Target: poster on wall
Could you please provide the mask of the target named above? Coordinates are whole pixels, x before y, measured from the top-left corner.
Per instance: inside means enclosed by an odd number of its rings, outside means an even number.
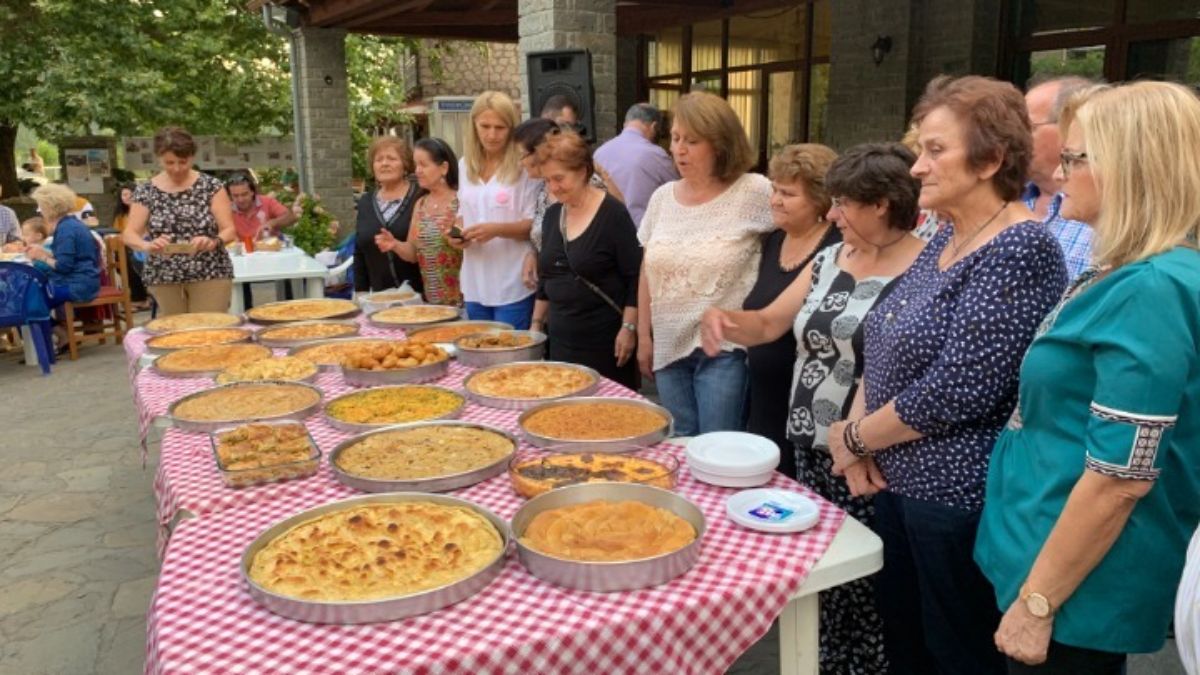
[[[200,170],[237,169],[294,168],[294,143],[292,137],[260,138],[241,143],[237,143],[213,136],[195,136],[197,151],[193,161]],[[156,171],[160,168],[153,152],[153,139],[149,137],[126,137],[120,142],[125,152],[125,169],[133,171]]]
[[[104,177],[111,174],[111,168],[109,163],[107,150],[67,149],[64,151],[67,183],[76,193],[85,194],[95,194],[104,192]],[[96,153],[94,164],[92,160],[92,153]]]

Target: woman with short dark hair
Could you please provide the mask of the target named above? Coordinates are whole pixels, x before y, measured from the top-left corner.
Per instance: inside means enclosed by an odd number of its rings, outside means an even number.
[[[991,639],[998,618],[992,590],[971,557],[982,506],[984,481],[992,447],[1015,402],[1019,364],[1036,328],[1065,288],[1066,271],[1059,243],[1018,199],[1031,152],[1031,127],[1022,95],[1010,84],[978,76],[932,80],[914,111],[921,153],[911,171],[921,184],[919,207],[936,211],[951,224],[939,231],[894,288],[865,319],[864,382],[848,420],[830,426],[829,441],[835,472],[846,473],[853,494],[875,494],[874,528],[884,541],[884,569],[876,579],[888,658],[892,673],[1001,673],[1005,666]],[[882,475],[881,482],[854,480],[854,473],[870,472],[872,461]]]
[[[397,258],[377,245],[377,236],[386,233],[396,241],[406,241],[409,236],[414,204],[425,191],[409,177],[413,167],[412,153],[404,140],[395,136],[381,136],[374,139],[368,148],[367,161],[376,184],[375,189],[365,192],[359,200],[357,210],[353,278],[356,292],[379,291],[398,287],[406,282],[419,293],[424,293],[422,274],[416,263]]]

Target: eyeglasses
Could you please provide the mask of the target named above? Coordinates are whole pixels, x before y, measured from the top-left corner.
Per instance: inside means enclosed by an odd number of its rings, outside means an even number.
[[[1088,159],[1087,153],[1081,152],[1075,152],[1064,150],[1060,152],[1060,162],[1064,178],[1068,177],[1072,169],[1076,166],[1082,163],[1087,163]]]
[[[1048,121],[1035,122],[1031,123],[1031,127],[1034,129],[1038,128],[1042,126],[1057,124],[1057,120],[1046,120]]]

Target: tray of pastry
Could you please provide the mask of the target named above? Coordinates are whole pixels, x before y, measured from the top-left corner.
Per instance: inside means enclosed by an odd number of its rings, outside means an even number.
[[[655,445],[669,437],[673,430],[673,417],[667,409],[645,400],[610,397],[574,397],[540,404],[523,412],[517,419],[525,441],[538,448],[552,448],[562,451],[586,450],[612,452]]]
[[[321,409],[322,391],[309,383],[266,381],[228,384],[188,395],[173,403],[168,410],[168,416],[174,426],[185,431],[209,433],[232,425],[249,422],[285,419],[302,420]]]
[[[270,526],[247,546],[240,560],[240,571],[251,597],[269,611],[294,620],[313,623],[356,624],[392,621],[433,611],[469,598],[489,585],[503,570],[510,541],[506,522],[486,508],[461,498],[429,493],[390,493],[350,498],[309,509]]]
[[[386,338],[352,337],[313,341],[300,344],[290,348],[286,354],[310,361],[324,371],[341,371],[343,355],[356,351],[360,346],[369,346],[388,345],[397,341]]]
[[[426,327],[431,325],[454,321],[461,319],[461,311],[458,307],[443,305],[411,304],[388,307],[368,314],[368,321],[378,327],[390,329],[409,329]]]
[[[254,422],[222,428],[213,432],[210,437],[214,459],[226,487],[238,488],[302,478],[314,475],[319,469],[321,453],[315,441],[302,422],[289,420],[265,422]]]
[[[453,346],[453,342],[458,338],[466,335],[493,330],[512,330],[513,326],[504,322],[464,320],[422,328],[415,328],[408,331],[406,335],[409,340],[436,343],[440,345]]]
[[[245,343],[236,343],[227,345],[217,345],[179,349],[158,357],[151,365],[151,370],[164,377],[173,378],[212,377],[227,368],[269,358],[274,354],[270,349],[261,345]]]
[[[515,493],[526,498],[531,498],[554,489],[576,484],[598,482],[622,482],[643,484],[673,490],[678,482],[680,463],[675,454],[667,450],[648,449],[632,447],[623,452],[555,452],[556,447],[545,450],[519,453],[510,461],[508,474]]]
[[[394,342],[382,345],[358,347],[342,355],[342,374],[345,381],[352,386],[365,387],[391,384],[420,383],[438,379],[447,375],[451,356],[435,344],[404,342]]]
[[[184,330],[210,328],[229,328],[242,325],[245,319],[241,316],[226,313],[208,312],[197,312],[171,315],[153,319],[142,327],[148,333],[156,335]]]
[[[466,335],[455,339],[453,343],[458,360],[464,365],[475,368],[480,368],[517,361],[533,361],[540,360],[544,357],[547,334],[536,331],[498,330]]]
[[[254,331],[244,327],[230,327],[226,328],[200,328],[186,329],[153,336],[146,340],[145,344],[148,353],[160,355],[187,348],[242,343],[251,341],[254,335]]]
[[[488,407],[513,410],[526,410],[547,401],[574,396],[585,396],[593,393],[600,387],[601,377],[594,369],[576,364],[550,361],[532,361],[507,363],[478,370],[468,376],[462,383],[467,395],[475,402]]]
[[[350,392],[331,399],[325,406],[324,413],[328,424],[338,430],[353,433],[375,430],[387,426],[423,421],[450,419],[458,417],[466,406],[466,398],[461,394],[448,388],[426,384],[413,385],[393,385]]]
[[[267,303],[246,311],[247,319],[259,324],[270,324],[328,319],[343,319],[357,315],[361,310],[354,301],[331,298],[305,299]]]
[[[256,341],[266,346],[277,348],[288,348],[301,344],[322,340],[353,337],[359,334],[360,326],[356,320],[326,320],[324,321],[307,321],[282,324],[264,328],[256,333]]]
[[[330,465],[337,479],[347,486],[366,492],[390,492],[403,491],[442,492],[470,486],[503,473],[517,446],[517,439],[508,432],[482,424],[464,421],[432,421],[395,426],[362,434],[342,442],[330,454]]]
[[[314,382],[320,371],[316,365],[306,360],[288,356],[280,357],[273,356],[268,358],[232,366],[221,371],[215,378],[216,383],[220,385],[241,382],[264,381],[268,380]]]

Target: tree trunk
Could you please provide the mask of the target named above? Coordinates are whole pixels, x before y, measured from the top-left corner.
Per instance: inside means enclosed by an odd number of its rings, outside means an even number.
[[[16,124],[5,121],[0,121],[0,198],[13,198],[21,196],[17,180],[16,168],[15,145],[18,130]]]

